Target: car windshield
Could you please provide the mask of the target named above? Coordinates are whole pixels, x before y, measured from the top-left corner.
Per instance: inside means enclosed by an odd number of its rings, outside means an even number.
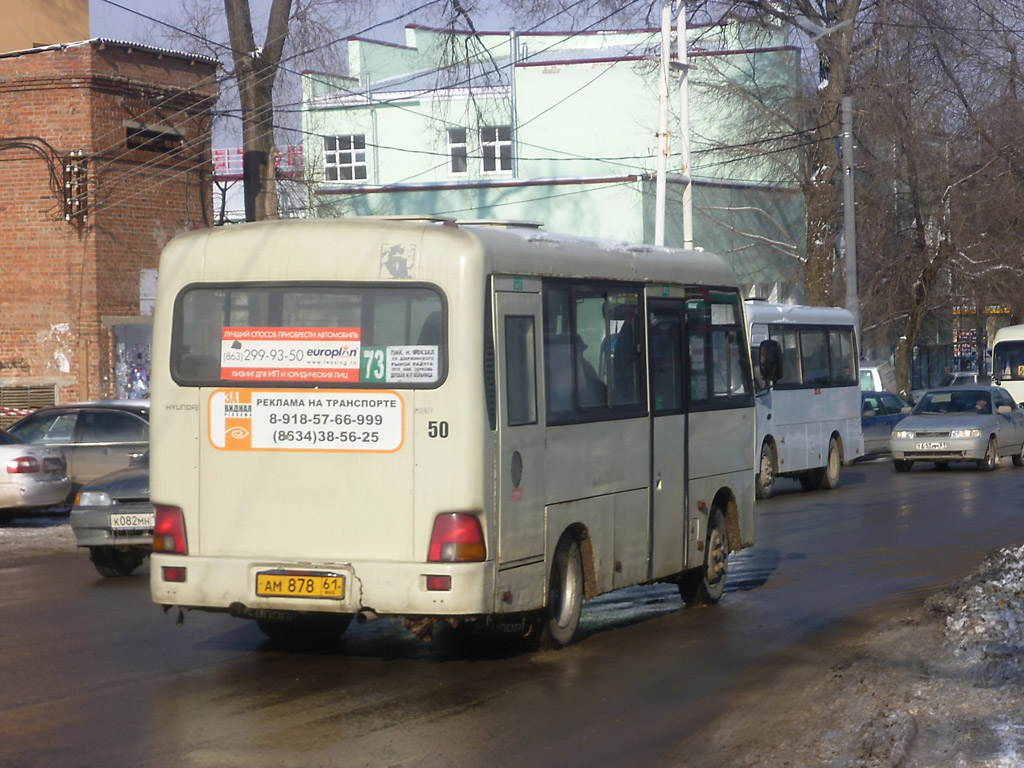
[[[20,442],[4,430],[0,430],[0,445],[10,445],[17,444]]]
[[[984,390],[963,389],[955,391],[929,391],[922,396],[913,410],[913,414],[960,414],[964,415],[977,414],[992,414],[990,393]]]

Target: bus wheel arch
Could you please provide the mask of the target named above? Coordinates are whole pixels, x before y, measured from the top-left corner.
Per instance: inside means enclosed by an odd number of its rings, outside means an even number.
[[[771,436],[767,436],[763,441],[759,452],[757,470],[755,476],[755,495],[757,499],[766,499],[771,497],[778,472],[778,453],[774,441]]]

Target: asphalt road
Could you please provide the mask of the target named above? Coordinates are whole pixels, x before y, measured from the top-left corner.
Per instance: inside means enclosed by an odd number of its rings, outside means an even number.
[[[779,496],[758,504],[757,545],[731,559],[725,598],[716,608],[684,610],[674,586],[640,587],[601,597],[585,607],[578,643],[562,651],[534,653],[517,646],[439,635],[430,643],[417,642],[389,620],[351,627],[336,647],[304,652],[285,651],[267,642],[254,624],[222,615],[187,613],[182,626],[149,602],[147,570],[126,579],[100,579],[82,552],[19,556],[0,561],[0,766],[268,767],[273,766],[592,766],[713,765],[716,759],[701,741],[702,728],[763,682],[785,673],[803,642],[823,633],[855,631],[879,608],[908,604],[971,571],[994,548],[1024,543],[1020,504],[1024,473],[1007,462],[987,475],[967,466],[940,473],[923,466],[897,475],[887,461],[846,467],[837,491],[804,493],[795,482],[782,481]]]

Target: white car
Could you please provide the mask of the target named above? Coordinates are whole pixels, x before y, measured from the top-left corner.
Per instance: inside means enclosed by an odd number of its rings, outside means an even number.
[[[71,482],[67,474],[67,464],[61,449],[49,446],[24,444],[5,431],[0,430],[0,484],[0,520],[8,520],[20,513],[49,508],[63,503],[71,490]]]

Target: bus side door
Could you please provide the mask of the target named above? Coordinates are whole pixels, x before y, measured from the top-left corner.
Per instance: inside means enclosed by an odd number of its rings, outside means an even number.
[[[544,431],[541,347],[542,322],[541,281],[537,279],[495,276],[494,306],[496,359],[497,409],[498,573],[498,611],[534,608],[542,604],[545,584],[544,567],[545,532],[544,527],[545,488]]]
[[[685,380],[684,347],[686,336],[684,322],[684,303],[682,299],[648,298],[649,381],[652,422],[651,535],[651,552],[650,577],[655,578],[677,573],[685,567],[687,454],[687,423],[684,394],[688,385]]]

